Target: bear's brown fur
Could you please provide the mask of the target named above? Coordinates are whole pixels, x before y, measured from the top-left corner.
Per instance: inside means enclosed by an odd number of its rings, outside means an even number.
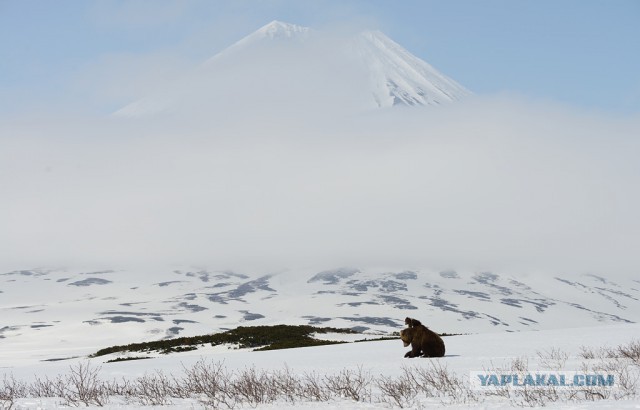
[[[407,318],[405,322],[409,321],[409,327],[400,331],[400,336],[405,348],[411,344],[412,349],[404,355],[409,358],[418,357],[443,357],[445,354],[445,347],[444,342],[440,336],[423,325],[418,320]],[[416,322],[419,324],[412,326]]]
[[[405,319],[405,325],[406,325],[411,328],[414,327],[420,326],[422,325],[420,321],[419,320],[407,317]]]

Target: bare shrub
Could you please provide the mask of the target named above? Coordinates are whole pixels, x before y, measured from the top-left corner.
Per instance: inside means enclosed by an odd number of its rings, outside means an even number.
[[[593,348],[590,348],[585,346],[581,346],[580,349],[578,356],[584,359],[589,360],[595,359],[596,355],[596,354]]]
[[[603,347],[593,348],[581,346],[579,356],[587,360],[596,360],[601,359],[599,360],[610,358],[614,358],[618,356],[615,350],[609,347]]]
[[[175,393],[178,389],[173,384],[172,380],[161,371],[157,371],[153,373],[145,375],[136,379],[132,385],[132,389],[127,393],[141,405],[166,405],[171,404],[171,397],[175,397]]]
[[[300,398],[300,392],[302,391],[301,382],[296,376],[292,374],[288,366],[285,365],[284,371],[276,371],[271,374],[269,380],[269,384],[272,391],[271,395],[281,398],[290,403],[294,403],[299,396]]]
[[[554,387],[540,388],[531,388],[526,387],[513,391],[513,396],[512,403],[522,406],[533,407],[540,407],[545,406],[549,403],[558,401],[561,397],[558,390]]]
[[[593,400],[609,398],[620,399],[624,398],[637,397],[639,393],[640,381],[640,342],[635,340],[625,345],[620,345],[615,348],[606,347],[596,348],[590,348],[582,347],[580,355],[589,361],[582,364],[582,368],[584,372],[604,372],[614,376],[616,385],[616,389],[604,388],[601,386],[587,386],[576,391],[582,399]]]
[[[528,359],[525,357],[517,357],[519,358],[514,358],[511,362],[510,368],[512,371],[519,372],[524,372],[528,371],[529,366]]]
[[[181,386],[183,391],[188,394],[192,394],[197,396],[202,404],[215,408],[219,408],[223,405],[229,408],[234,408],[236,400],[231,390],[231,382],[232,374],[227,371],[222,362],[210,362],[200,359],[190,369],[183,366],[184,376]]]
[[[302,380],[300,382],[298,395],[302,398],[306,398],[315,401],[323,402],[331,399],[332,395],[331,391],[324,381],[323,377],[314,372],[312,373],[306,373],[302,376]]]
[[[510,397],[512,405],[531,407],[541,407],[546,405],[551,402],[556,402],[560,400],[564,397],[562,391],[554,386],[547,386],[542,388],[538,387],[533,387],[525,386],[518,389],[514,389],[510,391]]]
[[[127,398],[133,397],[135,394],[135,387],[133,383],[129,380],[123,377],[120,382],[116,380],[108,381],[104,381],[104,386],[107,392],[111,396],[121,396]]]
[[[252,405],[274,401],[273,390],[269,388],[269,383],[268,376],[263,372],[256,371],[255,366],[241,371],[231,383],[232,394],[233,394],[240,400],[238,401],[246,402]]]
[[[3,377],[2,383],[0,385],[0,408],[9,410],[13,407],[15,400],[21,397],[26,397],[28,390],[27,384],[23,382],[15,379],[13,375],[7,376],[6,373]]]
[[[409,368],[403,367],[403,376],[412,382],[418,392],[423,394],[427,397],[437,397],[442,399],[443,403],[464,403],[477,401],[477,398],[468,385],[456,374],[448,370],[446,366],[440,360],[429,360],[429,365],[425,367],[419,366]]]
[[[637,396],[640,377],[640,369],[631,361],[626,357],[618,357],[610,358],[600,358],[595,361],[586,362],[582,364],[582,371],[585,372],[610,374],[614,376],[617,389],[613,390],[609,389],[580,389],[579,392],[584,395],[586,399],[592,400],[596,398],[609,398],[612,394],[615,399],[625,398]]]
[[[637,367],[627,361],[621,360],[616,360],[608,370],[613,373],[615,377],[617,389],[613,391],[614,398],[618,399],[635,397],[639,394],[638,390],[640,378],[640,372]]]
[[[618,346],[617,351],[620,357],[626,358],[632,361],[636,366],[640,366],[640,340],[634,340],[629,343],[625,345]]]
[[[66,393],[65,392],[67,388],[67,383],[64,378],[60,374],[54,379],[52,380],[47,377],[43,379],[36,377],[33,383],[29,387],[29,395],[33,397],[64,397]]]
[[[103,406],[108,400],[108,392],[104,385],[99,378],[100,367],[95,368],[91,366],[90,361],[80,362],[74,366],[70,366],[70,372],[64,381],[64,388],[61,384],[61,378],[54,385],[63,391],[58,391],[59,397],[64,399],[67,404],[77,406],[81,404],[88,406],[92,405]]]
[[[638,362],[640,342],[635,341],[615,348],[582,348],[580,355],[585,359],[579,372],[588,375],[614,375],[615,389],[607,383],[593,386],[515,385],[506,384],[480,391],[473,391],[468,380],[447,369],[445,360],[427,359],[411,362],[415,366],[403,367],[399,376],[374,376],[360,366],[356,369],[344,369],[337,374],[307,373],[298,376],[286,366],[282,369],[268,372],[253,367],[238,371],[228,371],[222,362],[213,362],[201,359],[189,367],[183,366],[183,374],[176,376],[157,371],[132,380],[128,379],[101,381],[99,377],[100,367],[92,367],[88,361],[71,366],[68,373],[51,379],[35,377],[33,382],[27,384],[6,375],[0,382],[0,409],[12,409],[17,398],[30,397],[53,397],[62,399],[61,403],[71,406],[104,406],[112,396],[122,397],[126,402],[144,406],[170,405],[176,399],[196,399],[206,408],[232,408],[276,403],[283,400],[291,404],[307,401],[327,402],[336,399],[348,399],[359,402],[373,402],[401,408],[419,408],[425,405],[424,399],[437,399],[444,405],[478,403],[490,397],[520,407],[536,407],[558,402],[564,403],[606,399],[626,399],[639,396],[640,368]],[[569,354],[553,348],[537,353],[540,365],[555,371],[563,370]],[[527,357],[519,357],[486,371],[531,377]]]
[[[556,348],[552,348],[544,351],[538,351],[537,353],[540,363],[540,365],[544,368],[552,370],[559,370],[563,369],[568,359],[569,355],[568,353]]]
[[[581,347],[580,357],[589,360],[612,358],[624,358],[629,360],[636,365],[640,366],[640,340],[633,340],[625,345],[620,345],[616,348],[604,347],[597,348]]]
[[[374,382],[382,394],[379,400],[384,403],[397,406],[402,408],[415,406],[415,399],[418,393],[417,386],[413,383],[413,379],[408,376],[406,372],[398,378],[381,376]]]
[[[612,390],[609,388],[602,386],[592,386],[586,385],[584,386],[576,386],[571,388],[571,398],[575,400],[586,400],[591,401],[607,399],[611,396]],[[585,373],[589,373],[595,370],[595,369],[590,368],[589,364],[583,363],[582,367],[581,372]]]
[[[325,376],[325,382],[328,389],[334,393],[337,397],[348,398],[357,401],[371,401],[371,391],[372,377],[370,373],[363,371],[362,366],[359,366],[357,370],[343,369],[338,375]]]

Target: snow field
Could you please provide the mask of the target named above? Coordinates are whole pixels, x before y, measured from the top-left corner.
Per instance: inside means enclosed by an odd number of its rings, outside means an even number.
[[[583,349],[613,348],[636,341],[640,330],[640,325],[633,324],[570,329],[561,329],[525,332],[502,332],[464,335],[446,337],[447,356],[440,359],[403,359],[405,350],[399,340],[375,341],[261,352],[206,347],[195,351],[155,357],[151,359],[111,363],[105,363],[109,356],[91,359],[83,357],[63,361],[19,364],[1,369],[7,375],[30,383],[36,378],[54,378],[62,374],[68,374],[81,365],[97,370],[101,380],[132,380],[162,374],[180,377],[185,371],[206,363],[236,377],[245,377],[249,374],[260,375],[276,375],[286,373],[299,379],[311,374],[327,380],[350,376],[353,383],[361,376],[371,382],[364,390],[363,401],[356,401],[345,392],[344,397],[336,395],[322,402],[297,398],[292,402],[282,397],[270,402],[254,403],[245,402],[237,403],[238,407],[253,407],[263,409],[287,407],[292,408],[332,408],[339,407],[359,409],[396,407],[400,404],[406,407],[419,408],[438,404],[453,408],[507,408],[528,403],[522,396],[504,397],[466,390],[457,397],[450,397],[445,394],[429,397],[425,394],[418,394],[408,400],[397,402],[380,393],[381,382],[399,382],[408,370],[422,374],[449,374],[468,387],[469,372],[493,369],[511,369],[515,363],[525,363],[528,370],[544,370],[554,349],[568,354],[562,370],[581,371],[586,362],[593,369],[598,359],[586,360],[580,356]],[[640,403],[637,385],[635,394],[616,401],[612,395],[604,400],[585,401],[576,399],[544,403],[552,408],[636,408]],[[23,399],[16,401],[15,408],[62,408],[61,399]],[[201,398],[169,399],[164,408],[204,408]],[[127,401],[120,397],[112,397],[105,407],[128,409],[143,407],[140,402]],[[636,364],[630,368],[638,376],[640,367]],[[217,404],[224,409],[224,403]]]

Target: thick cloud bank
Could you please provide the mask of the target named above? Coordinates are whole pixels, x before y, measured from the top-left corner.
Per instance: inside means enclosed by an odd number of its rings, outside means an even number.
[[[369,266],[581,272],[633,275],[640,269],[636,246],[640,243],[640,175],[639,148],[640,122],[636,119],[609,118],[550,105],[505,98],[480,98],[444,108],[382,110],[345,118],[332,115],[288,116],[286,111],[248,113],[232,125],[201,116],[170,121],[156,119],[88,121],[34,125],[4,125],[0,130],[0,227],[3,268],[61,265],[195,264],[218,268],[265,270],[302,267]]]

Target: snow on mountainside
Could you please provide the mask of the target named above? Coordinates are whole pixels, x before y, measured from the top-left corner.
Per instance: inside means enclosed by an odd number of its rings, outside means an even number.
[[[297,25],[273,21],[212,57],[199,67],[156,93],[134,102],[117,111],[115,115],[125,117],[137,117],[182,110],[188,111],[204,108],[219,109],[231,101],[239,101],[238,110],[256,100],[262,100],[266,103],[284,101],[293,106],[305,100],[320,101],[320,107],[334,105],[352,99],[357,100],[356,106],[361,109],[399,105],[439,105],[459,100],[470,94],[470,92],[378,31],[366,31],[353,36],[338,39]]]
[[[522,277],[485,272],[364,270],[343,268],[323,271],[287,272],[270,275],[249,275],[236,272],[181,269],[151,272],[111,271],[24,270],[1,273],[0,337],[5,351],[13,356],[23,354],[42,360],[52,359],[89,346],[93,350],[110,345],[212,333],[244,325],[299,324],[352,328],[374,334],[396,331],[403,327],[405,316],[417,318],[439,332],[457,333],[534,330],[635,322],[640,315],[640,281],[619,282],[592,275],[573,277]],[[0,361],[11,359],[0,353]]]
[[[368,31],[360,34],[354,39],[353,52],[359,55],[370,70],[371,84],[376,102],[379,107],[386,107],[394,105],[436,105],[460,100],[469,94],[469,91],[451,79],[443,75],[427,63],[413,55],[379,31]]]

